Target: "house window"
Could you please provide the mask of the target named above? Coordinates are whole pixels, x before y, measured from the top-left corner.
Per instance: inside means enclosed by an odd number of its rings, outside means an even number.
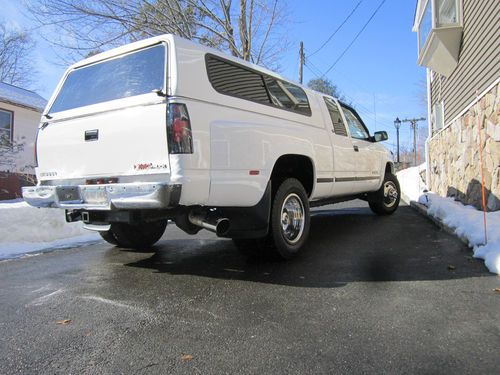
[[[0,144],[10,143],[12,141],[13,123],[13,112],[6,110],[0,109]]]
[[[454,25],[458,24],[458,19],[457,0],[436,0],[436,5],[437,9],[436,16],[437,16],[436,21],[436,26],[439,27],[450,25]]]
[[[424,46],[428,36],[432,28],[432,9],[431,5],[433,0],[428,0],[420,23],[418,31],[419,37],[419,50],[421,51]]]
[[[419,0],[413,30],[418,33],[418,49],[419,53],[418,64],[427,67],[448,78],[458,64],[459,55],[463,29],[462,24],[462,2],[459,0]]]

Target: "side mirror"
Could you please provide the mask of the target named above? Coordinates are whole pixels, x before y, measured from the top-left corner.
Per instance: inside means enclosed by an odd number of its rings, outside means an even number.
[[[375,132],[373,138],[374,142],[379,142],[388,140],[388,136],[386,131],[377,131],[379,132]]]

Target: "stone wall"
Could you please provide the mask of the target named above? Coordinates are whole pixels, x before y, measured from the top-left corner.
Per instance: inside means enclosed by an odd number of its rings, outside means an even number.
[[[429,142],[430,189],[442,196],[452,196],[466,204],[482,208],[481,180],[478,126],[481,122],[481,140],[483,147],[483,168],[485,183],[487,207],[489,211],[500,211],[500,83],[482,97],[467,112],[431,138]]]

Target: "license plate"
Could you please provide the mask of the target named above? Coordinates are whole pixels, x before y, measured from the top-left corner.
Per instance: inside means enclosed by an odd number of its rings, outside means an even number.
[[[82,195],[84,202],[88,204],[105,205],[109,202],[108,201],[105,187],[86,187],[82,189]]]

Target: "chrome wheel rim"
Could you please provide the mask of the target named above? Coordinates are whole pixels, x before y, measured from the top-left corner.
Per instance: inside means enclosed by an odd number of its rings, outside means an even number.
[[[285,199],[281,209],[281,227],[283,236],[288,243],[293,244],[300,240],[305,226],[305,221],[304,206],[299,196],[294,193],[290,193]]]
[[[398,191],[396,186],[394,182],[390,181],[386,181],[384,184],[384,203],[386,207],[391,207],[395,205],[397,201],[398,197]]]

